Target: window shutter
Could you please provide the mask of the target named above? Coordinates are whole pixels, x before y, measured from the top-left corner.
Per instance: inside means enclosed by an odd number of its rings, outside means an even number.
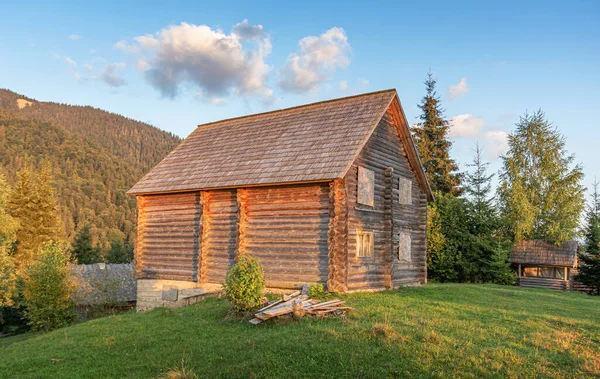
[[[399,244],[398,259],[403,262],[411,262],[411,235],[407,232],[399,232]]]
[[[372,206],[374,206],[374,171],[366,169],[362,167],[358,167],[358,180],[357,199],[357,203]]]
[[[399,200],[400,204],[411,205],[412,203],[412,181],[409,179],[403,177],[399,177]]]

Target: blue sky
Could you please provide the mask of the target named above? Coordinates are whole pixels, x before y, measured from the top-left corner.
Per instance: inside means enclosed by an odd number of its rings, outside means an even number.
[[[97,2],[86,4],[32,1],[1,5],[0,86],[40,100],[90,105],[147,122],[184,137],[200,123],[380,89],[397,88],[409,122],[416,122],[419,101],[424,92],[423,80],[429,68],[436,75],[446,117],[455,121],[451,134],[454,143],[453,154],[462,166],[471,159],[475,141],[480,142],[495,172],[500,166],[497,156],[505,149],[504,138],[524,111],[542,108],[566,138],[568,149],[584,167],[587,186],[600,174],[597,158],[600,72],[600,3],[596,1],[547,1],[457,2],[433,1],[408,4],[401,2],[264,2],[260,4],[230,2]]]

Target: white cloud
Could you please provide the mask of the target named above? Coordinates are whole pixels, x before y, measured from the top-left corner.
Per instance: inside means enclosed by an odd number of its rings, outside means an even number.
[[[467,87],[467,80],[464,76],[458,84],[449,87],[447,92],[450,99],[454,100],[459,98],[470,91],[470,88]]]
[[[509,148],[508,141],[508,133],[501,131],[489,131],[484,134],[484,139],[486,143],[488,152],[491,158],[496,158],[503,154],[507,152]]]
[[[144,71],[148,69],[149,67],[149,63],[145,60],[141,58],[137,60],[136,67],[139,71]]]
[[[125,63],[113,63],[106,66],[102,71],[99,78],[101,80],[111,87],[120,87],[126,85],[127,83],[124,78],[120,75],[120,71],[126,66]]]
[[[135,37],[131,44],[124,40],[116,42],[114,47],[128,53],[140,55],[137,65],[138,69],[143,70],[147,81],[165,96],[175,97],[184,85],[194,85],[208,98],[220,98],[229,94],[261,96],[267,98],[272,97],[274,91],[266,86],[267,73],[272,69],[265,62],[265,58],[270,54],[271,48],[270,38],[261,25],[250,25],[247,20],[234,25],[231,33],[227,34],[220,30],[216,30],[206,25],[198,25],[183,23],[166,27],[155,34]]]
[[[89,64],[84,64],[84,66],[83,66],[86,71],[90,73],[93,71],[93,66]]]
[[[349,55],[350,49],[345,32],[342,28],[333,27],[319,36],[309,36],[304,38],[299,41],[300,51],[289,56],[284,66],[280,71],[281,78],[279,85],[285,90],[300,93],[305,93],[317,89],[324,81],[330,77],[337,68],[346,68],[350,63]]]
[[[484,119],[475,116],[471,114],[464,114],[453,117],[450,121],[450,126],[448,134],[448,137],[455,138],[467,137],[468,138],[477,137],[480,133],[485,123]]]
[[[76,61],[75,61],[69,57],[68,56],[64,56],[63,59],[69,64],[75,66],[77,65]]]
[[[481,142],[484,146],[488,154],[491,159],[497,159],[500,155],[505,153],[508,149],[508,133],[500,130],[489,130],[484,119],[470,114],[464,114],[453,117],[450,121],[450,128],[448,133],[448,137],[453,138],[463,138]]]
[[[344,92],[348,90],[349,89],[348,82],[345,80],[341,80],[339,84],[339,89]]]
[[[364,78],[359,78],[358,81],[357,81],[360,86],[368,86],[369,84],[369,80],[368,80]]]
[[[270,40],[268,34],[264,30],[263,25],[253,25],[249,24],[248,20],[244,19],[242,22],[235,25],[232,30],[232,34],[237,35],[241,41],[263,41],[266,39]]]
[[[132,45],[128,44],[126,40],[120,40],[113,45],[113,48],[117,49],[129,54],[138,54],[140,51],[140,47],[137,45]]]
[[[73,40],[79,40],[83,38],[81,35],[77,34],[70,34],[69,36],[68,34],[68,39]]]
[[[139,45],[142,49],[147,50],[151,50],[157,48],[159,45],[159,41],[151,35],[146,35],[142,36],[138,36],[133,39],[139,44]]]

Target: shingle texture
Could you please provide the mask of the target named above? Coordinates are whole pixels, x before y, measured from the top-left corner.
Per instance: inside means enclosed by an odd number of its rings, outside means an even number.
[[[74,265],[73,267],[76,274],[80,279],[76,292],[76,303],[89,305],[94,304],[112,304],[136,301],[137,291],[137,283],[133,275],[133,264],[92,264],[88,265]]]
[[[353,160],[396,95],[395,89],[317,103],[271,112],[232,119],[201,125],[174,150],[135,185],[128,193],[133,194],[154,193],[215,188],[328,180],[343,177]]]
[[[559,246],[536,240],[522,240],[514,247],[509,260],[511,263],[524,264],[558,266],[567,266],[571,267],[575,265],[577,260],[578,245],[577,241],[568,241]]]

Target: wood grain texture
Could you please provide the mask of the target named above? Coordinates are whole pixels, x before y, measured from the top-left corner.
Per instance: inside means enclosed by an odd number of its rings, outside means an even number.
[[[329,185],[296,185],[245,189],[238,197],[240,205],[245,210],[242,214],[241,241],[241,250],[258,258],[263,267],[268,286],[273,287],[294,288],[299,287],[304,283],[326,283],[328,276],[328,242],[329,208]]]
[[[348,205],[345,184],[342,178],[329,183],[329,207],[330,211],[329,215],[328,240],[329,259],[328,261],[329,269],[327,285],[328,290],[334,292],[345,292],[347,288],[348,262]]]
[[[226,273],[230,266],[234,263],[236,247],[237,219],[238,215],[237,198],[236,190],[216,190],[214,191],[202,191],[202,196],[204,200],[203,225],[202,246],[202,263],[201,261],[202,273],[201,280],[205,283],[220,283],[224,282]]]
[[[184,280],[198,281],[198,261],[200,226],[200,194],[195,192],[179,194],[139,196],[138,201],[139,209],[135,256],[136,260],[136,276],[140,278]]]
[[[426,282],[426,213],[427,195],[423,190],[409,161],[399,135],[400,125],[396,125],[390,109],[382,119],[362,151],[345,177],[348,199],[349,217],[348,222],[349,228],[348,239],[349,257],[348,290],[381,289],[389,285],[389,274],[393,286],[412,285]],[[375,171],[375,205],[372,209],[356,204],[357,170],[359,166]],[[356,258],[356,230],[370,230],[374,232],[375,240],[375,254],[373,258]],[[399,244],[398,232],[410,233],[412,243],[411,262],[401,262],[397,255]],[[411,204],[400,204],[399,199],[400,178],[410,179],[412,200]]]

